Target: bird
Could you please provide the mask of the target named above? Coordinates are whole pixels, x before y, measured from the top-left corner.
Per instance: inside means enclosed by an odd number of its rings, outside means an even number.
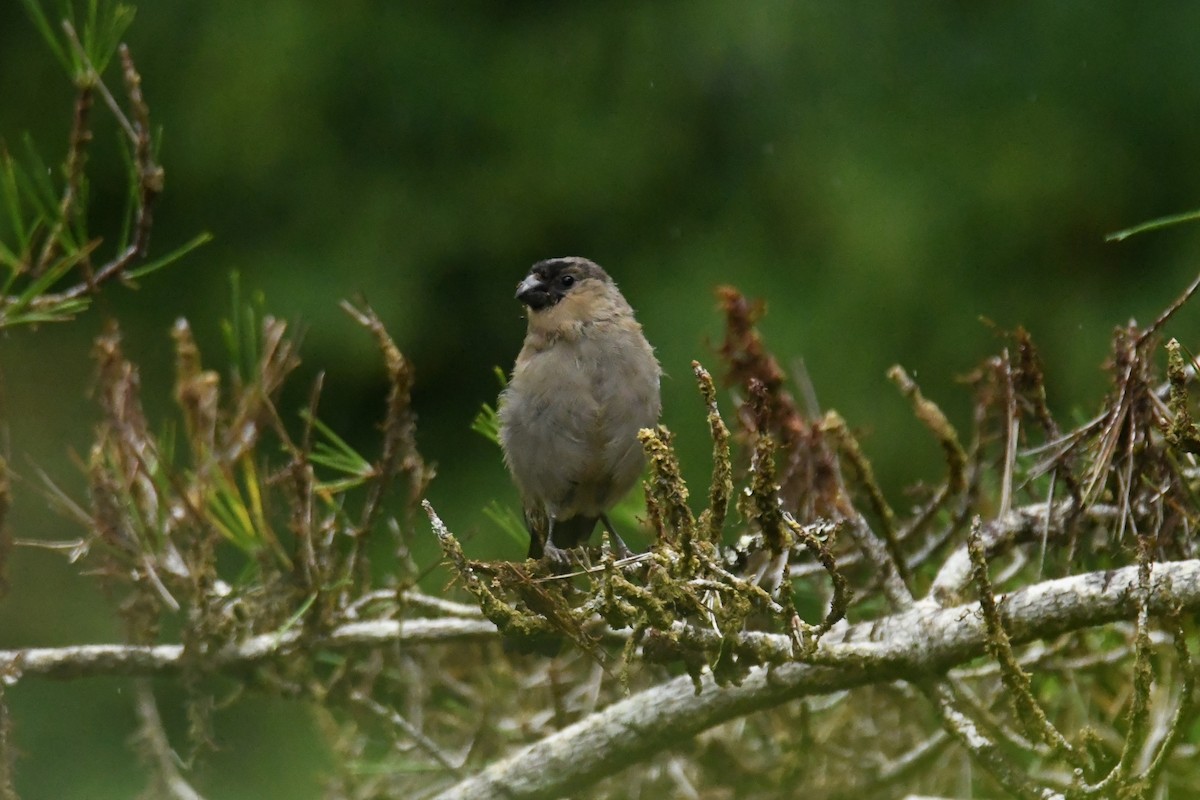
[[[560,257],[537,261],[517,287],[515,298],[525,306],[528,330],[509,380],[498,401],[499,437],[504,459],[522,500],[530,541],[528,558],[546,558],[559,566],[571,564],[573,550],[587,544],[599,520],[608,531],[621,556],[630,552],[606,514],[634,486],[643,471],[644,457],[637,431],[656,425],[661,411],[660,365],[632,309],[608,273],[593,261],[580,257]]]

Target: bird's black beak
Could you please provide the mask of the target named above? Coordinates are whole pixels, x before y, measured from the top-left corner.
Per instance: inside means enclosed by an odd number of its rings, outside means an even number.
[[[528,306],[533,310],[541,310],[553,304],[555,299],[546,283],[541,280],[536,274],[530,274],[517,286],[516,299]]]

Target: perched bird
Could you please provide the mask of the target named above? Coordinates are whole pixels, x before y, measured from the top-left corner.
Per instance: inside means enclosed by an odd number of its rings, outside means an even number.
[[[569,550],[587,543],[598,521],[602,521],[622,552],[629,553],[605,513],[635,485],[645,462],[637,431],[655,424],[660,414],[660,366],[631,308],[603,268],[583,257],[566,257],[538,261],[517,288],[516,298],[527,307],[528,330],[509,382],[501,394],[499,405],[500,439],[507,465],[521,495],[531,536],[529,558],[545,556],[558,563],[569,563]]]

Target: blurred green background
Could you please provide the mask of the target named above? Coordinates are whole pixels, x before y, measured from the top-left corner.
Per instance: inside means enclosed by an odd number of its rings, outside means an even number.
[[[153,115],[164,128],[165,191],[152,244],[158,254],[207,229],[215,242],[133,291],[109,290],[96,310],[72,325],[11,333],[0,344],[6,445],[20,477],[11,525],[19,538],[67,539],[78,533],[48,512],[36,488],[39,467],[78,495],[83,480],[71,454],[86,454],[91,426],[89,343],[106,315],[120,316],[156,420],[170,407],[170,323],[189,317],[212,365],[220,366],[217,320],[229,312],[228,272],[266,295],[268,308],[306,331],[298,403],[318,369],[327,372],[322,417],[369,454],[386,387],[375,349],[336,303],[360,292],[374,305],[417,369],[421,448],[440,470],[430,497],[475,557],[523,556],[480,512],[489,499],[517,502],[494,447],[468,430],[472,416],[497,393],[492,366],[510,367],[525,328],[512,290],[531,262],[552,255],[586,254],[608,268],[637,310],[666,370],[664,419],[680,436],[688,477],[704,480],[708,448],[689,361],[716,363],[711,346],[722,334],[712,288],[726,282],[770,301],[763,330],[785,366],[805,364],[823,407],[837,408],[858,430],[892,491],[939,470],[938,453],[883,375],[892,363],[904,364],[958,423],[966,425],[969,399],[954,381],[1001,344],[979,317],[1030,328],[1044,352],[1052,404],[1062,412],[1091,412],[1107,384],[1101,369],[1113,325],[1153,319],[1200,268],[1200,228],[1187,225],[1109,245],[1103,235],[1155,216],[1200,208],[1195,118],[1200,105],[1199,5],[1190,3],[964,3],[666,2],[550,6],[538,3],[300,3],[289,0],[144,3],[128,35]],[[98,680],[73,684],[26,683],[8,692],[19,748],[18,789],[26,798],[127,798],[143,785],[127,741],[134,722],[125,682]],[[219,750],[198,781],[215,798],[315,797],[327,760],[303,708],[254,697],[216,716]],[[119,634],[108,601],[57,554],[21,548],[11,564],[12,591],[0,606],[0,647],[111,641]],[[28,130],[49,162],[61,158],[70,120],[71,88],[15,0],[0,2],[0,137],[13,145]],[[123,192],[110,119],[98,110],[92,201],[98,221],[117,217]],[[1191,307],[1170,330],[1195,348],[1200,315]],[[182,731],[176,693],[160,686],[173,731]]]

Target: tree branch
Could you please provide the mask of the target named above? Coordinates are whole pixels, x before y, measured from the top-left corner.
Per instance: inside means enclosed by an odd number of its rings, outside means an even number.
[[[812,662],[753,668],[741,685],[719,688],[707,673],[697,695],[691,676],[682,676],[615,704],[529,746],[446,790],[439,798],[480,799],[553,798],[576,791],[720,723],[806,695],[821,694],[894,679],[929,677],[985,653],[986,630],[978,602],[942,610],[920,607],[879,620],[848,626],[838,643],[835,630],[822,639]],[[1097,572],[1044,582],[996,599],[1014,645],[1136,615],[1137,566],[1108,572]],[[1154,614],[1200,609],[1200,560],[1154,564],[1148,605]]]
[[[311,650],[330,650],[400,643],[411,645],[441,644],[496,637],[496,628],[491,622],[481,619],[450,618],[446,619],[382,620],[349,623],[336,628],[327,635],[308,638],[301,627],[255,636],[239,644],[221,649],[202,661],[210,669],[232,669],[271,659],[301,646]],[[186,659],[191,667],[195,665],[196,654],[185,654],[183,645],[171,644],[150,646],[98,644],[50,648],[36,648],[0,651],[0,673],[10,682],[27,677],[69,679],[85,677],[172,674],[183,668]]]

